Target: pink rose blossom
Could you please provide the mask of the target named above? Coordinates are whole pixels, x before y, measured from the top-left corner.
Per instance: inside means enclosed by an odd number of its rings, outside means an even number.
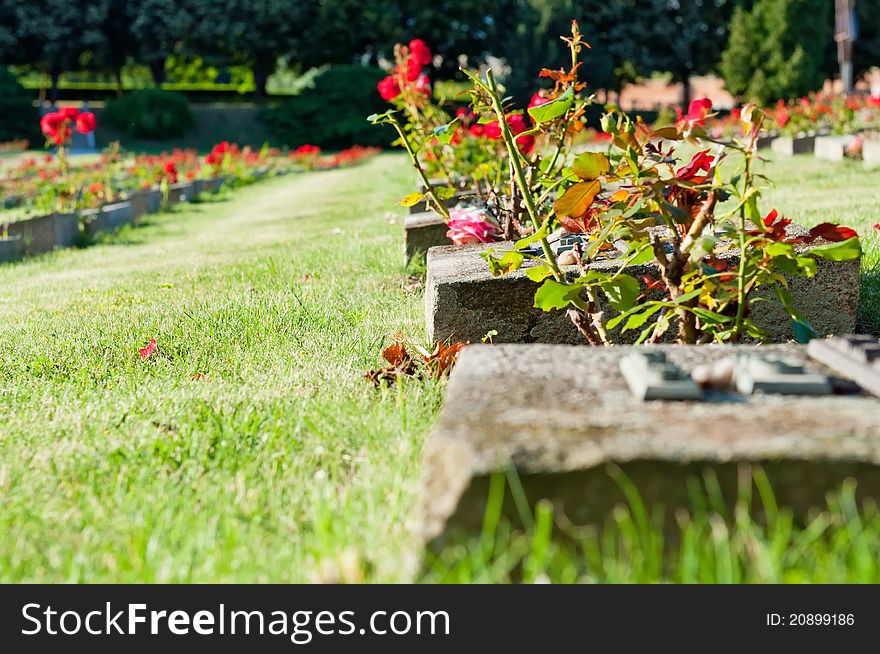
[[[494,241],[498,231],[497,225],[481,210],[476,208],[464,209],[452,208],[450,212],[447,235],[456,245],[460,245],[476,243],[489,243]]]

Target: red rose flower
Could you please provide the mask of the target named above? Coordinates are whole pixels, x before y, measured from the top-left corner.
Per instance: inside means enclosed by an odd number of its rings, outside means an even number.
[[[478,123],[474,123],[469,129],[470,134],[474,137],[481,138],[486,136],[484,126]]]
[[[40,123],[41,130],[47,137],[52,138],[55,136],[65,120],[63,115],[59,112],[51,112],[46,114],[41,118]]]
[[[400,95],[401,91],[398,83],[394,76],[387,76],[377,84],[377,88],[381,97],[386,101],[391,102]]]
[[[78,114],[75,120],[76,122],[76,128],[79,133],[86,134],[92,132],[96,129],[96,120],[95,115],[91,112],[83,112]]]
[[[213,154],[207,154],[205,158],[205,163],[208,165],[214,165],[218,162]]]
[[[422,65],[412,57],[409,57],[404,65],[397,66],[396,72],[397,76],[410,82],[416,82],[422,73]]]
[[[543,96],[541,91],[537,91],[539,92],[534,93],[528,104],[528,108],[538,107],[551,101],[551,99]]]
[[[64,119],[72,121],[76,120],[79,113],[78,109],[74,107],[63,107],[58,110],[58,113],[62,115]]]
[[[499,121],[492,121],[483,125],[483,135],[487,138],[493,140],[497,140],[501,139],[502,133]]]
[[[409,42],[410,57],[414,59],[419,64],[423,66],[427,66],[431,64],[433,58],[430,50],[424,41],[420,39],[415,39]]]

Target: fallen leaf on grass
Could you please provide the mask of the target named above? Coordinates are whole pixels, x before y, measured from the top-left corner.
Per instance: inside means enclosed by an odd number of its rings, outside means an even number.
[[[430,377],[440,378],[451,371],[459,352],[469,342],[461,342],[449,344],[438,342],[431,352],[415,344],[410,344],[420,356],[413,356],[407,348],[402,337],[397,336],[392,344],[382,350],[382,355],[389,365],[378,369],[368,371],[363,376],[376,386],[382,381],[395,382],[399,376],[424,377]]]
[[[157,350],[157,343],[155,338],[151,338],[148,344],[145,348],[139,348],[138,351],[141,360],[145,360],[153,355]]]
[[[425,364],[434,377],[439,378],[450,371],[454,364],[461,349],[469,343],[465,342],[459,342],[446,345],[439,341],[435,346],[434,351],[425,357]]]
[[[405,293],[412,293],[416,292],[422,288],[422,280],[418,277],[410,277],[408,281],[409,282],[404,285],[403,289]]]

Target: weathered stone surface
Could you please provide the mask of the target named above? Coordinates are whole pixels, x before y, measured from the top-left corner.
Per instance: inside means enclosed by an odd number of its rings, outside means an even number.
[[[856,137],[852,135],[845,135],[841,136],[820,136],[815,138],[814,153],[817,158],[835,161],[842,161],[845,157],[847,147],[853,142]]]
[[[497,331],[494,341],[504,343],[585,343],[563,311],[544,312],[532,306],[536,284],[527,278],[525,271],[533,262],[527,262],[522,269],[501,277],[492,277],[479,254],[491,246],[479,245],[433,248],[428,251],[426,289],[426,318],[429,335],[432,340],[454,339],[478,342],[491,330]],[[794,277],[790,281],[790,290],[798,307],[820,335],[848,333],[855,330],[859,291],[859,260],[835,262],[819,259],[817,274],[811,278]],[[790,317],[775,303],[759,302],[752,305],[752,318],[767,331],[772,342],[784,342],[791,339]],[[638,279],[649,274],[658,279],[658,269],[652,264],[632,267],[626,271]],[[632,342],[639,336],[638,331],[631,330],[619,336],[619,342]],[[599,269],[612,269],[621,265],[617,261],[609,260],[592,265]],[[505,242],[490,245],[497,251],[512,249],[513,243]],[[576,266],[566,266],[565,271],[572,275],[578,274]],[[736,251],[726,253],[728,258],[737,259]],[[613,309],[606,307],[609,315],[614,315]]]
[[[880,499],[880,399],[863,396],[740,396],[718,392],[709,393],[707,402],[654,401],[641,403],[633,399],[619,370],[619,360],[633,350],[632,346],[601,348],[543,345],[471,345],[463,350],[449,382],[445,406],[425,448],[417,526],[420,537],[434,549],[456,536],[478,534],[485,513],[488,482],[493,473],[514,470],[530,509],[539,500],[553,501],[558,523],[561,516],[575,525],[598,525],[613,507],[627,502],[613,476],[618,470],[631,479],[647,506],[662,504],[669,516],[675,508],[692,506],[687,487],[688,478],[701,479],[708,469],[716,475],[726,501],[733,505],[737,482],[751,465],[760,465],[770,478],[778,503],[802,516],[808,508],[824,504],[825,495],[848,477],[856,477],[862,495]],[[750,346],[659,346],[676,365],[689,372],[697,365],[756,350]],[[804,345],[761,347],[762,352],[782,354],[807,361]],[[509,495],[504,506],[506,517],[518,524],[520,515]],[[808,361],[808,367],[829,374],[820,364]]]
[[[17,260],[23,255],[23,242],[20,237],[10,238],[4,238],[0,237],[0,263]]]
[[[783,136],[779,136],[771,142],[771,150],[777,154],[788,156],[807,154],[813,154],[815,147],[816,136],[801,136],[797,137]]]
[[[418,255],[424,256],[430,247],[453,244],[446,235],[448,228],[446,222],[439,216],[431,211],[408,215],[405,219],[404,225],[405,235],[405,265],[413,258]]]
[[[78,214],[49,214],[42,216],[38,216],[10,223],[8,227],[8,236],[21,238],[25,254],[36,254],[48,252],[56,248],[63,248],[72,246],[80,236],[80,222]]]
[[[869,169],[873,169],[880,168],[880,140],[864,140],[862,153],[863,151],[864,166]]]
[[[225,176],[218,176],[204,181],[204,192],[214,193],[219,191],[222,187],[225,181]]]
[[[148,190],[144,190],[133,193],[128,196],[128,201],[131,205],[132,219],[135,223],[144,215],[158,212],[161,208],[162,198],[161,192],[157,189],[152,189]]]
[[[769,134],[767,135],[759,136],[756,141],[756,147],[760,150],[770,148],[773,142],[779,136],[775,134]]]
[[[130,202],[127,201],[106,205],[98,209],[89,210],[82,212],[85,233],[92,238],[101,232],[110,232],[115,231],[123,226],[131,223],[133,219],[132,210],[132,206]]]
[[[180,183],[170,184],[167,197],[167,205],[173,205],[182,202],[192,201],[193,197],[193,182],[178,182]]]

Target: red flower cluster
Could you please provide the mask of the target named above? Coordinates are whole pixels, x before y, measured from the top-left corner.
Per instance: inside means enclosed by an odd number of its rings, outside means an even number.
[[[390,102],[398,98],[405,89],[410,88],[416,92],[426,95],[430,94],[430,83],[428,77],[423,72],[424,67],[430,65],[433,58],[430,50],[424,41],[420,39],[415,39],[409,42],[407,58],[396,66],[393,74],[385,77],[378,83],[377,88],[381,97],[386,101]]]
[[[45,114],[41,119],[40,124],[41,130],[48,140],[56,145],[62,145],[71,138],[73,126],[79,133],[86,134],[96,130],[96,118],[92,112],[81,112],[73,107],[62,107],[58,111]]]
[[[321,149],[319,146],[308,144],[304,144],[295,149],[289,151],[289,158],[302,158],[315,157],[321,154]]]

